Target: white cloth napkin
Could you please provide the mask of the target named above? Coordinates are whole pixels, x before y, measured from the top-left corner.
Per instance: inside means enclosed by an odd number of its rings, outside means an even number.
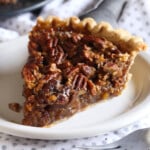
[[[99,145],[113,142],[123,137],[133,131],[142,128],[146,127],[150,127],[150,116],[146,116],[130,125],[121,129],[98,136],[93,137],[89,138],[86,138],[75,140],[50,141],[46,140],[34,140],[16,137],[0,133],[0,149],[3,150],[60,150],[70,150],[77,145]],[[131,0],[133,1],[128,1],[128,3],[121,18],[118,23],[120,27],[126,29],[130,32],[136,35],[143,37],[146,42],[150,45],[150,9],[149,11],[150,5],[150,1],[146,0]],[[73,0],[69,0],[65,1],[61,0],[54,0],[50,4],[43,8],[40,15],[45,17],[49,15],[57,15],[61,17],[68,17],[73,15],[77,15],[81,13],[85,10],[91,7],[98,1],[90,0],[81,0],[77,1]],[[13,39],[28,32],[35,23],[34,17],[32,13],[28,13],[9,19],[0,21],[0,41],[2,42]]]

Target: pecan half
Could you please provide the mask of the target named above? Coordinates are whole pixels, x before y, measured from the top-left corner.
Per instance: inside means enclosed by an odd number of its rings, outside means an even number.
[[[94,76],[96,71],[97,70],[93,67],[85,64],[78,64],[78,66],[79,66],[82,73],[88,78],[90,78]]]
[[[77,90],[82,89],[88,90],[87,89],[87,80],[88,80],[86,76],[85,78],[85,76],[81,74],[78,74],[74,76],[72,83],[72,88]]]

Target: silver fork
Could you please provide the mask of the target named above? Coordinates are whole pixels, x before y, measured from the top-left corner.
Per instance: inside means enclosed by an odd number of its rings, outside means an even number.
[[[99,145],[95,146],[76,146],[74,150],[150,150],[150,129],[148,128],[144,128],[146,129],[141,129],[134,132],[128,135],[122,139],[114,143],[105,145],[97,146]]]
[[[79,18],[82,19],[86,17],[90,17],[94,18],[97,22],[104,21],[108,22],[114,27],[118,27],[117,21],[118,21],[122,14],[125,7],[127,3],[127,0],[99,0],[99,1],[95,7],[96,8],[92,8],[94,9],[87,11],[89,12],[85,12],[85,13],[80,15]]]

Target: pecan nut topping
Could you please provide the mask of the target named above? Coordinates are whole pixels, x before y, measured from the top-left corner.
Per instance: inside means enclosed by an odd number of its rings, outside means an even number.
[[[78,112],[83,110],[87,107],[104,99],[110,98],[119,95],[124,88],[128,80],[129,72],[130,67],[138,51],[146,49],[145,43],[141,40],[128,34],[128,33],[121,31],[121,37],[120,35],[119,30],[112,29],[112,27],[106,23],[97,24],[93,19],[86,19],[81,21],[77,18],[71,18],[66,20],[62,20],[56,17],[51,17],[45,20],[39,19],[36,25],[32,30],[29,37],[29,43],[28,47],[29,51],[29,58],[22,71],[22,75],[24,80],[24,86],[23,95],[25,96],[26,100],[24,104],[24,115],[23,124],[34,126],[46,126],[62,119],[67,118]]]

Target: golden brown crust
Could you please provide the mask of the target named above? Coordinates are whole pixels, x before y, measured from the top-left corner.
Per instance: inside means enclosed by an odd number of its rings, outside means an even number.
[[[147,46],[142,39],[142,38],[134,36],[131,35],[131,34],[124,30],[120,29],[115,29],[108,23],[104,22],[96,23],[96,21],[94,19],[90,18],[88,18],[81,20],[77,17],[71,17],[63,20],[58,17],[53,16],[49,16],[46,20],[42,20],[44,19],[40,17],[38,18],[38,22],[39,24],[43,22],[45,25],[45,21],[47,22],[47,26],[51,26],[52,25],[58,27],[64,26],[65,27],[71,27],[75,30],[80,31],[85,30],[85,29],[92,34],[99,37],[103,37],[112,42],[119,47],[121,47],[121,49],[124,49],[134,53],[139,51],[146,50],[147,48]]]

